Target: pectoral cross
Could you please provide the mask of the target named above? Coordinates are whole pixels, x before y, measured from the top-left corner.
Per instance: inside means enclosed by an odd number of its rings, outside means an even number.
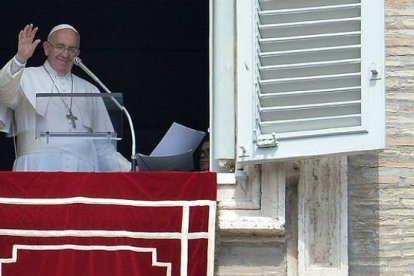
[[[66,116],[67,119],[70,120],[71,123],[73,128],[76,128],[76,124],[75,120],[79,120],[78,119],[77,117],[73,115],[72,111],[69,108],[69,114],[67,115]]]

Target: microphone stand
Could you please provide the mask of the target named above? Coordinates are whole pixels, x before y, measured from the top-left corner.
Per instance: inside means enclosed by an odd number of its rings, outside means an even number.
[[[131,161],[131,171],[136,171],[137,162],[136,157],[136,146],[135,133],[133,123],[130,115],[125,106],[121,105],[116,99],[112,97],[112,99],[119,109],[123,111],[127,118],[130,127],[131,133],[132,144]],[[101,82],[97,76],[82,63],[82,61],[79,57],[75,57],[74,60],[74,64],[78,66],[86,73],[96,82],[100,85],[105,92],[109,94],[113,93]]]

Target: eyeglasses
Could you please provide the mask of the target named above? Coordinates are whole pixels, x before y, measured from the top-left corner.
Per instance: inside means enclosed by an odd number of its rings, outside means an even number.
[[[76,47],[66,47],[65,45],[61,44],[54,45],[49,41],[47,41],[53,48],[58,54],[60,54],[67,50],[69,55],[74,56],[78,55],[80,53],[80,49]]]

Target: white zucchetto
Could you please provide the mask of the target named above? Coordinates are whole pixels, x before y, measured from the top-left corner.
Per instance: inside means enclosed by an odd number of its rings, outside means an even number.
[[[79,38],[80,36],[77,30],[72,26],[68,24],[60,24],[58,25],[53,28],[52,29],[48,35],[47,39],[49,40],[51,35],[55,32],[63,29],[69,29],[73,31],[78,34]]]

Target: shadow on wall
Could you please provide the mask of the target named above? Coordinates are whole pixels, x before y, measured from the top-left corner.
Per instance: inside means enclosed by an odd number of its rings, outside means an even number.
[[[379,158],[378,154],[352,156],[348,158],[348,231],[349,239],[348,243],[349,261],[349,275],[380,275],[379,250],[380,250],[379,243],[380,239],[379,234],[379,175],[378,166]]]

